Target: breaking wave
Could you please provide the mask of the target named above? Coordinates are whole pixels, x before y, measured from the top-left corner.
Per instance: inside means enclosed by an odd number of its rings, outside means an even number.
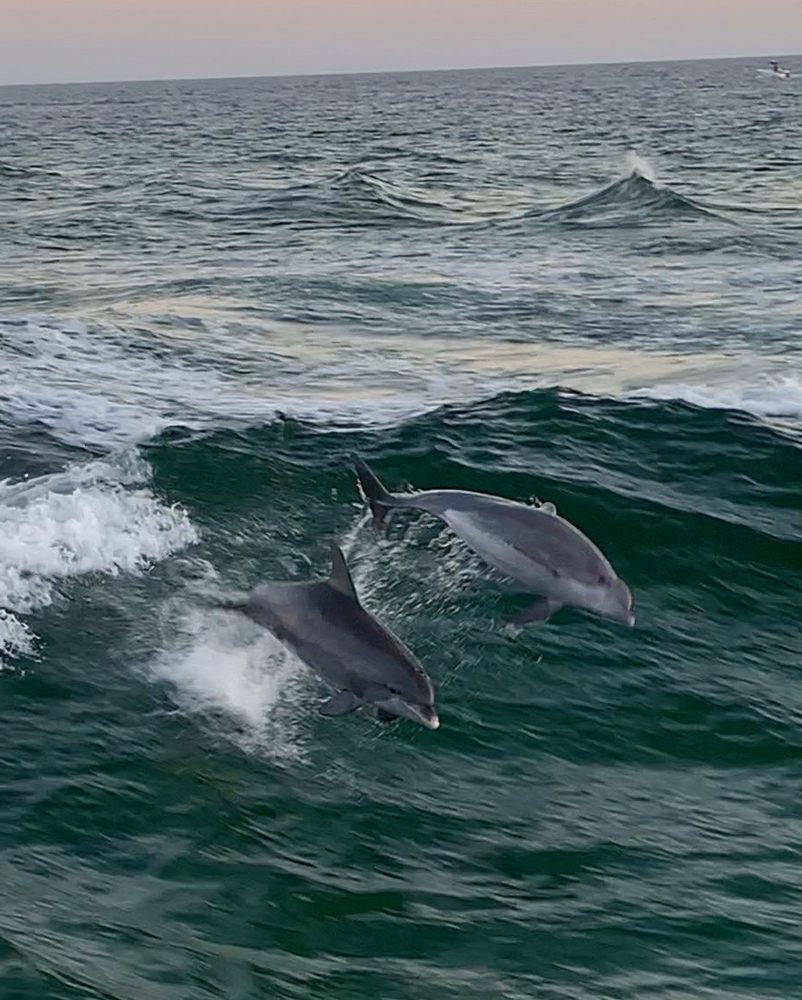
[[[165,504],[145,485],[150,469],[142,459],[132,453],[112,459],[93,462],[58,473],[17,482],[0,480],[0,615],[0,660],[10,654],[31,652],[34,636],[16,615],[28,614],[53,602],[58,581],[94,573],[116,575],[122,572],[136,572],[197,540],[197,533],[183,509]]]
[[[773,378],[768,378],[745,385],[699,385],[676,383],[669,383],[636,389],[628,394],[628,398],[647,398],[660,401],[669,400],[679,400],[702,408],[741,411],[759,417],[802,419],[802,380],[792,376],[780,376]]]

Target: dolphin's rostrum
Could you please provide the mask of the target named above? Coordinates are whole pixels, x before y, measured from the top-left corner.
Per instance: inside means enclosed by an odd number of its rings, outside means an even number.
[[[472,549],[495,569],[539,595],[537,600],[514,620],[517,624],[546,620],[564,605],[586,609],[629,625],[635,622],[632,595],[600,550],[577,528],[558,515],[553,503],[534,507],[499,497],[461,490],[434,490],[408,494],[393,494],[387,491],[365,462],[356,458],[356,470],[363,493],[370,506],[376,526],[381,527],[388,512],[396,508],[421,510],[440,518]]]
[[[335,716],[349,714],[361,704],[374,705],[382,722],[402,716],[431,729],[437,729],[440,723],[434,707],[434,694],[431,681],[413,654],[385,627],[360,604],[344,555],[337,546],[331,546],[332,570],[329,580],[300,584],[267,582],[256,587],[244,603],[224,605],[227,609],[240,611],[275,635],[337,692],[320,707],[322,715]]]

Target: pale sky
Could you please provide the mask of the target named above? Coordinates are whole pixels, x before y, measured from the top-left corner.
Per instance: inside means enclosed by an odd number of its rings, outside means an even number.
[[[0,0],[0,83],[212,77],[543,64],[802,53],[802,0]]]

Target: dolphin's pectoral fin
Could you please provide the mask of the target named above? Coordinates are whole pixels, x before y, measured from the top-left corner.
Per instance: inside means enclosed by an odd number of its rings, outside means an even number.
[[[341,549],[337,545],[332,545],[331,550],[332,568],[329,582],[331,586],[359,604],[358,598],[345,557]]]
[[[377,708],[377,718],[381,723],[386,724],[397,720],[397,716],[392,714],[381,708]]]
[[[538,509],[545,513],[556,515],[556,506],[551,502],[547,501],[541,503]]]
[[[345,715],[354,711],[359,706],[359,700],[351,691],[343,690],[334,695],[325,702],[320,705],[318,710],[321,715],[328,717],[335,717]]]
[[[516,616],[511,619],[512,624],[521,625],[532,622],[545,622],[557,611],[562,607],[561,603],[542,597],[540,597],[532,604]]]

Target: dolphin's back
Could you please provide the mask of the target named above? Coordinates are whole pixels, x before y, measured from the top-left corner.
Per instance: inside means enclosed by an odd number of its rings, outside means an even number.
[[[492,564],[513,576],[522,577],[514,568],[527,562],[540,566],[556,578],[569,578],[592,587],[614,575],[612,567],[597,547],[579,530],[552,510],[534,507],[501,498],[465,491],[443,490],[423,492],[414,496],[415,506],[443,519],[453,530]]]

